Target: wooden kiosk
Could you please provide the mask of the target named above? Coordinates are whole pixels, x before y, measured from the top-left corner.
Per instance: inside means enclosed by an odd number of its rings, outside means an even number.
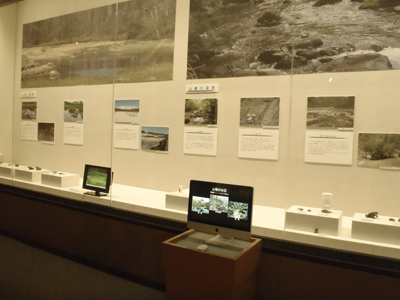
[[[166,299],[170,300],[174,299],[209,300],[216,299],[220,300],[223,299],[246,300],[255,299],[256,289],[256,279],[257,269],[260,263],[261,253],[261,240],[253,237],[250,241],[234,240],[227,246],[220,246],[206,243],[213,235],[206,233],[196,231],[192,229],[163,242],[162,256],[163,262],[163,266],[166,276]],[[197,247],[205,244],[208,246],[207,250],[199,250]]]

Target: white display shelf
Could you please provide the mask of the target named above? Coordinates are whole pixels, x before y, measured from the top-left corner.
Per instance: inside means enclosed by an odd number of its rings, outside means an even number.
[[[11,164],[6,163],[2,163],[0,166],[0,177],[9,178],[13,178],[14,170]]]
[[[295,205],[286,210],[285,229],[304,231],[310,233],[318,233],[337,236],[341,227],[341,223],[342,211],[333,210],[329,213],[323,213],[320,208],[299,206]]]
[[[37,170],[36,169],[30,170],[28,167],[22,166],[19,167],[14,169],[15,175],[15,179],[18,180],[30,182],[41,182],[42,174],[42,173],[46,173],[50,171],[45,169]]]
[[[112,201],[111,206],[118,209],[130,211],[177,221],[183,222],[187,222],[187,213],[179,210],[166,208],[165,203],[166,193],[161,191],[147,189],[122,185],[117,184],[113,184],[112,195]]]
[[[364,240],[352,237],[352,224],[355,218],[343,216],[340,230],[338,235],[332,235],[285,228],[285,209],[254,205],[253,210],[253,215],[252,234],[259,237],[272,238],[280,240],[333,249],[352,252],[369,255],[374,255],[389,258],[400,259],[400,246],[393,244]],[[86,191],[81,188],[82,179],[80,179],[80,185],[72,188],[60,188],[45,186],[39,183],[34,183],[4,178],[0,178],[4,180],[2,183],[47,194],[51,194],[76,201],[80,201],[109,206],[114,208],[185,223],[187,220],[187,213],[180,210],[166,208],[165,201],[167,193],[160,191],[123,185],[117,184],[113,184],[109,196],[99,197],[82,194]]]
[[[372,241],[372,242],[385,243],[399,245],[400,247],[400,226],[399,217],[383,216],[378,215],[378,218],[374,219],[368,218],[363,214],[359,213],[355,213],[353,217],[352,224],[352,238],[357,239]],[[391,217],[395,221],[390,221]]]
[[[64,188],[71,187],[79,185],[79,175],[75,174],[60,172],[50,172],[48,173],[42,173],[42,177],[41,180],[43,185],[46,185],[55,187]]]

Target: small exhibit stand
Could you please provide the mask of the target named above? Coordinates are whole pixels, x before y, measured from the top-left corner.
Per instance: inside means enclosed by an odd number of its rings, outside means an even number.
[[[12,178],[13,176],[13,168],[11,164],[2,163],[4,164],[0,165],[0,177]]]
[[[366,240],[374,242],[391,244],[400,245],[400,219],[395,217],[383,216],[379,215],[376,219],[368,218],[364,214],[360,213],[355,213],[352,220],[352,238],[357,239]]]
[[[162,251],[163,257],[163,266],[166,276],[166,299],[179,299],[204,300],[221,299],[228,300],[232,299],[237,300],[248,300],[255,299],[256,291],[256,277],[257,269],[260,263],[261,253],[261,240],[253,237],[250,241],[234,240],[227,246],[221,246],[205,243],[214,235],[196,231],[192,229],[184,233],[170,239],[164,242]],[[208,248],[205,250],[201,250],[196,247],[207,244]]]
[[[177,191],[172,193],[166,193],[165,203],[165,207],[171,209],[179,210],[182,211],[187,212],[188,208],[189,189],[186,189],[181,192]]]
[[[35,169],[31,170],[27,167],[17,167],[19,168],[15,168],[15,179],[18,180],[30,182],[41,182],[41,177],[42,173],[47,172],[49,172],[49,170],[45,170],[43,169],[39,170]]]
[[[59,172],[51,172],[47,173],[42,173],[42,184],[45,185],[61,188],[66,188],[76,186],[80,185],[79,184],[79,175],[75,174]]]
[[[341,227],[342,211],[336,211],[334,210],[328,213],[323,213],[320,208],[305,207],[301,206],[294,205],[287,209],[286,212],[285,225],[286,229],[298,230],[303,231],[318,233],[337,236]]]

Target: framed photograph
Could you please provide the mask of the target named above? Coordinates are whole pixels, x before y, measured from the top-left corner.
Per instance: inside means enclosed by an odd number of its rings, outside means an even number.
[[[331,129],[336,128],[354,128],[355,96],[336,96],[334,97],[308,97],[307,106],[307,128],[327,128]]]
[[[168,152],[169,134],[169,127],[144,126],[141,126],[141,149],[144,150],[159,151],[163,151]]]
[[[280,97],[261,97],[259,98],[241,98],[240,107],[240,126],[252,126],[275,127],[279,126]]]
[[[115,100],[114,122],[117,123],[129,123],[133,125],[138,125],[139,123],[140,101],[141,100]]]
[[[37,120],[37,102],[35,101],[30,101],[28,102],[22,102],[22,120],[26,121],[30,120],[33,121]]]
[[[38,123],[38,141],[41,142],[45,142],[54,143],[55,129],[55,123],[40,123],[42,122]]]
[[[64,101],[64,122],[82,122],[83,120],[83,101]]]
[[[218,103],[218,99],[214,98],[208,98],[204,99],[185,99],[185,125],[216,125],[217,123]]]
[[[385,169],[400,170],[400,134],[367,133],[359,133],[358,144],[358,166],[373,168]]]

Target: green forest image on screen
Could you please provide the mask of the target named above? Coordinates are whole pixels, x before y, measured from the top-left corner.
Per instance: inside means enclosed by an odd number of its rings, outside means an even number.
[[[91,186],[103,188],[105,189],[106,188],[107,180],[107,174],[96,170],[97,169],[90,169],[88,172],[86,184]]]

